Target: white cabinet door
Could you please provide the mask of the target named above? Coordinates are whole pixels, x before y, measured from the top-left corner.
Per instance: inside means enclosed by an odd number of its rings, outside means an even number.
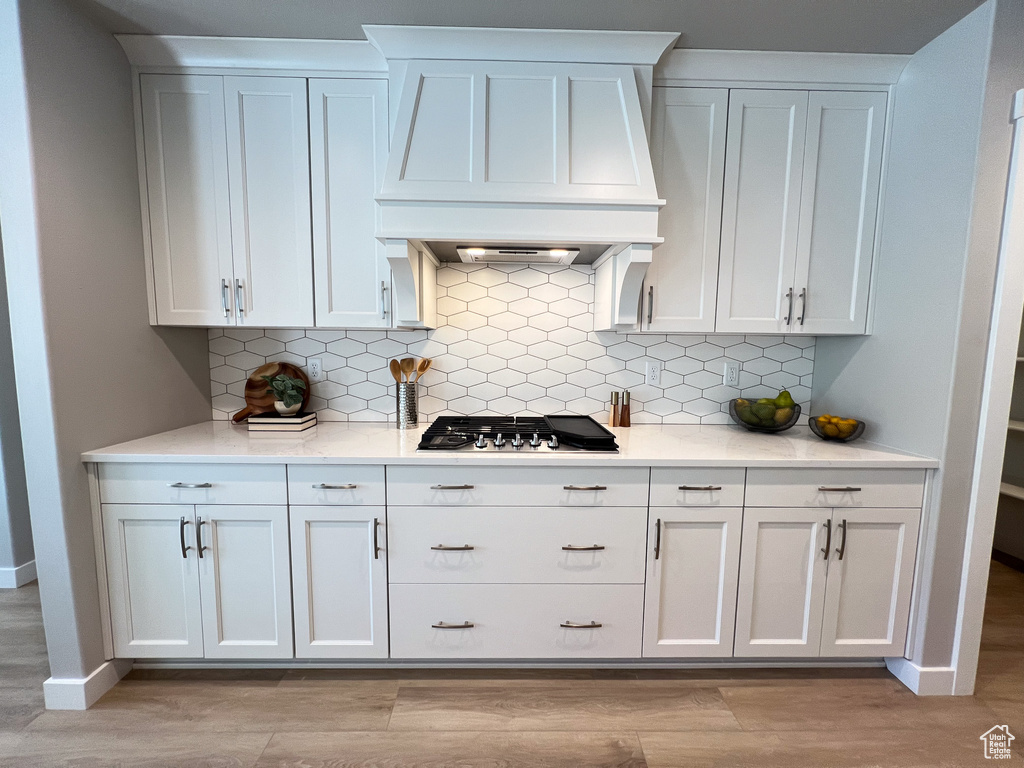
[[[800,207],[800,195],[808,98],[807,91],[745,90],[731,90],[730,97],[716,331],[730,333],[777,333],[787,328],[791,319]]]
[[[872,264],[887,96],[882,92],[810,92],[801,194],[801,207],[795,287],[797,298],[792,331],[810,334],[863,334],[866,329],[868,294]]]
[[[103,531],[115,657],[121,658],[201,658],[204,654],[193,506],[180,505],[136,505],[104,504],[102,508]]]
[[[659,216],[660,234],[666,241],[654,250],[652,263],[646,274],[641,329],[658,332],[714,332],[728,105],[728,89],[656,87],[653,94],[652,153],[659,194],[667,201]]]
[[[314,79],[309,81],[310,140],[312,161],[314,258],[316,278],[316,323],[317,327],[372,328],[391,327],[391,272],[384,254],[384,245],[375,239],[381,210],[374,198],[380,189],[388,154],[388,90],[386,80],[340,80]]]
[[[649,514],[655,521],[648,535],[651,548],[648,558],[647,584],[645,599],[643,653],[645,657],[663,656],[680,657],[730,657],[732,653],[743,512],[741,508],[652,508]]]
[[[233,291],[237,322],[256,327],[309,327],[313,325],[312,260],[308,126],[305,78],[245,77],[224,77],[234,276]]]
[[[868,657],[903,656],[905,648],[920,514],[918,509],[835,509],[833,515],[833,535],[825,594],[820,655],[826,657]]]
[[[205,654],[206,658],[293,658],[289,553],[288,512],[285,506],[216,505],[196,507],[197,543],[201,546],[200,573]]]
[[[230,293],[233,281],[223,82],[220,76],[145,74],[140,79],[145,169],[145,193],[148,210],[157,323],[164,325],[214,326],[234,324],[233,299]]]
[[[827,567],[826,555],[828,532],[831,522],[831,509],[803,509],[747,508],[744,513],[735,641],[735,657],[814,657],[818,655]]]
[[[387,568],[383,544],[387,536],[381,525],[385,518],[384,508],[371,506],[292,506],[291,511],[291,530],[296,653],[297,658],[386,658],[388,654]]]

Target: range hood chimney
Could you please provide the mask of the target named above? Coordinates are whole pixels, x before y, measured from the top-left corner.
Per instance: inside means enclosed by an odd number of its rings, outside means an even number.
[[[665,203],[657,195],[648,141],[653,66],[678,37],[675,33],[425,27],[365,25],[366,36],[388,61],[392,133],[390,153],[378,200],[380,207],[378,237],[385,245],[395,280],[396,319],[402,327],[431,327],[433,320],[433,272],[440,261],[611,264],[613,283],[632,286],[645,270],[658,236],[658,210]]]

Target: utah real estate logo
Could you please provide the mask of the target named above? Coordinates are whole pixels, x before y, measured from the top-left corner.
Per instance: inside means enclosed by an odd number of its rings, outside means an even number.
[[[1011,743],[1015,738],[1010,732],[1007,725],[996,725],[979,737],[984,743],[984,755],[985,759],[1010,759],[1012,755],[1011,748]]]

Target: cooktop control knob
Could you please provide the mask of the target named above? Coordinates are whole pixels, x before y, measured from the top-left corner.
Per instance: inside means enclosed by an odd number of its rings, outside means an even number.
[[[552,435],[549,439],[547,444],[549,449],[554,450],[558,449],[559,445],[557,437],[558,436]]]
[[[483,434],[479,434],[475,443],[475,447],[479,449],[483,449],[487,447],[487,440]]]
[[[513,440],[511,444],[513,448],[517,450],[521,448],[525,444],[521,435],[522,434],[516,433]]]
[[[502,434],[498,432],[493,441],[494,447],[499,449],[503,447],[506,442]]]
[[[538,448],[542,443],[539,434],[536,432],[534,432],[531,441],[530,439],[529,445],[533,448]]]

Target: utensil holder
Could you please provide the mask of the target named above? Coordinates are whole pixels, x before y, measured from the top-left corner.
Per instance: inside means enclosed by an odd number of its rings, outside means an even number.
[[[400,430],[418,426],[417,386],[416,382],[398,382],[396,386],[396,425]]]

